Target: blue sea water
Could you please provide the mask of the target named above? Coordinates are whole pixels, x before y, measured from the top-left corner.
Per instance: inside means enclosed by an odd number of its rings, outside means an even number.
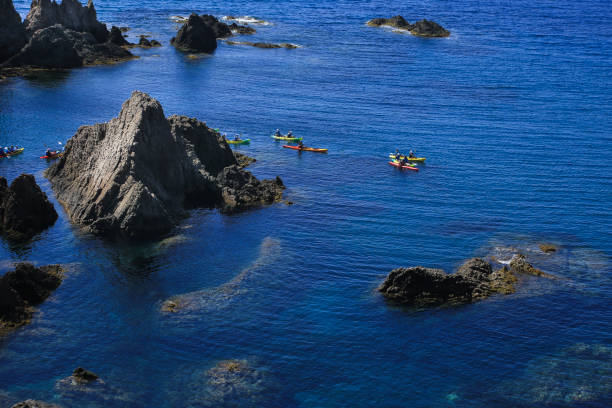
[[[101,22],[130,27],[128,41],[146,33],[165,44],[162,48],[135,51],[141,58],[126,63],[10,80],[0,84],[0,145],[19,143],[27,149],[22,156],[0,160],[0,175],[11,180],[23,172],[33,173],[60,211],[59,221],[25,248],[0,243],[1,271],[9,270],[14,261],[66,264],[65,282],[38,310],[33,323],[0,340],[0,406],[32,397],[65,406],[148,407],[254,406],[261,407],[612,407],[612,163],[612,12],[607,1],[359,1],[231,0],[226,2],[101,0],[96,5]],[[161,101],[166,113],[194,116],[231,134],[241,132],[253,142],[237,149],[258,159],[251,169],[257,177],[282,176],[291,205],[280,204],[232,216],[198,209],[165,241],[144,245],[111,244],[72,227],[42,174],[48,164],[38,158],[46,148],[68,140],[81,125],[109,121],[134,89],[146,92]],[[392,268],[419,264],[453,271],[465,258],[505,253],[504,247],[515,247],[531,256],[535,265],[560,279],[525,278],[517,293],[459,307],[416,310],[389,306],[374,290]],[[272,22],[244,41],[293,42],[302,48],[265,50],[221,43],[213,56],[191,59],[168,45],[177,27],[170,17],[194,12],[218,15],[251,15]],[[367,19],[398,14],[410,21],[430,17],[452,31],[447,39],[424,39],[365,26]],[[98,373],[106,382],[98,392],[69,391],[57,383],[79,365]],[[330,148],[328,155],[288,152],[268,137],[275,127],[304,136],[308,145]],[[209,375],[219,361],[244,360],[257,373],[229,385]],[[386,155],[397,148],[414,150],[428,160],[418,173],[398,171],[387,164]],[[176,314],[160,312],[162,303],[176,297],[188,300],[186,310]],[[556,255],[538,253],[538,242],[554,242],[562,248]],[[15,7],[25,17],[30,2],[18,0]]]

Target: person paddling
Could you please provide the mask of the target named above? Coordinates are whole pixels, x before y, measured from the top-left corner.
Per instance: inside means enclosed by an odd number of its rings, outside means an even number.
[[[302,140],[299,140],[298,143],[298,147],[301,151],[304,147]]]
[[[401,152],[400,154],[399,149],[396,149],[395,154],[395,158],[398,162],[399,161],[401,157]]]
[[[288,130],[287,137],[289,138],[293,137],[293,134],[291,129],[289,132]]]
[[[281,135],[279,128],[278,130],[277,128],[274,135],[280,137]]]
[[[409,156],[407,157],[411,158],[415,158],[416,157],[413,151],[411,150],[410,149]]]

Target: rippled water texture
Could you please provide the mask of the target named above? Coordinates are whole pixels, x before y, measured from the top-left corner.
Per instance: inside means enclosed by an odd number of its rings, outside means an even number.
[[[0,160],[0,175],[12,179],[23,172],[32,173],[52,197],[49,184],[41,174],[48,164],[38,158],[46,147],[65,142],[82,125],[110,120],[135,88],[161,101],[166,113],[194,116],[229,133],[242,132],[252,144],[236,148],[259,159],[250,169],[259,177],[281,176],[288,188],[285,197],[295,205],[282,204],[227,217],[212,211],[196,211],[162,242],[137,245],[104,242],[71,226],[62,210],[58,222],[33,242],[19,248],[0,243],[1,271],[20,260],[67,265],[66,280],[35,316],[33,323],[0,340],[0,407],[31,397],[69,407],[363,407],[611,407],[612,321],[611,240],[612,64],[612,13],[607,1],[506,2],[288,1],[217,2],[100,0],[96,4],[101,21],[130,28],[128,41],[148,33],[165,47],[135,51],[142,58],[119,65],[75,70],[0,83],[0,143],[25,145],[23,156]],[[392,268],[419,264],[451,271],[467,258],[478,255],[504,260],[522,251],[534,265],[556,278],[523,277],[516,293],[458,307],[417,310],[388,306],[374,290]],[[299,49],[262,49],[221,43],[213,56],[190,59],[168,45],[177,25],[170,18],[194,12],[257,17],[272,24],[254,26],[258,33],[238,40],[299,44]],[[369,18],[399,14],[412,21],[425,17],[441,23],[453,33],[446,39],[424,39],[364,25]],[[276,127],[304,137],[307,145],[330,148],[327,155],[291,152],[268,138]],[[397,148],[414,150],[428,159],[418,173],[398,171],[387,164],[386,155]],[[65,380],[78,365],[93,371],[104,381],[87,389],[72,386]],[[537,246],[543,241],[559,245],[559,252],[544,255]],[[28,13],[29,1],[16,2],[20,14]]]

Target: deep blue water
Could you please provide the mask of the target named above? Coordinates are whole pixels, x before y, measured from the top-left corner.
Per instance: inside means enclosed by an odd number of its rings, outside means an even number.
[[[282,176],[292,206],[280,204],[234,216],[223,216],[214,211],[195,211],[165,242],[136,246],[109,243],[76,230],[61,209],[58,223],[25,248],[0,243],[1,270],[20,260],[67,265],[67,278],[53,296],[41,306],[32,324],[0,340],[0,405],[32,397],[65,406],[152,407],[217,406],[316,407],[421,407],[612,406],[612,162],[612,12],[607,1],[508,2],[338,1],[303,2],[292,0],[210,3],[172,0],[143,2],[113,0],[96,2],[101,21],[130,28],[129,41],[146,32],[164,43],[163,49],[135,50],[142,58],[119,65],[81,69],[36,79],[16,79],[0,84],[0,144],[21,143],[27,150],[19,157],[0,160],[0,175],[12,179],[23,172],[32,173],[55,201],[42,172],[48,164],[38,158],[45,149],[71,137],[79,126],[110,120],[133,90],[143,90],[161,101],[166,113],[194,116],[231,134],[241,131],[253,144],[238,149],[259,159],[250,169],[259,177]],[[535,265],[561,279],[526,279],[515,294],[460,307],[415,310],[391,307],[374,290],[391,268],[419,264],[452,270],[468,257],[489,255],[509,245],[531,255]],[[194,11],[219,15],[253,15],[273,23],[246,40],[299,43],[301,49],[264,50],[221,43],[213,56],[191,60],[167,45],[177,28],[169,17]],[[239,400],[223,399],[218,388],[206,384],[206,371],[228,358],[248,361],[259,375]],[[411,21],[425,17],[439,22],[453,33],[448,39],[423,39],[363,25],[369,18],[399,14]],[[81,365],[99,374],[107,384],[100,394],[65,393],[56,383]],[[270,141],[269,133],[277,127],[304,136],[308,145],[330,148],[328,155],[298,154]],[[403,173],[387,165],[385,155],[399,147],[428,157],[419,173]],[[159,312],[165,299],[186,294],[191,306],[176,316]],[[560,244],[558,255],[538,255],[537,242]],[[24,17],[29,1],[15,2]]]

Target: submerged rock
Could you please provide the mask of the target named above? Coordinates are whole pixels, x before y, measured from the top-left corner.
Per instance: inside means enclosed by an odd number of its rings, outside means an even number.
[[[58,217],[53,205],[37,184],[33,175],[22,174],[13,181],[8,188],[6,178],[0,177],[0,231],[10,240],[16,242],[26,241],[55,223]]]
[[[25,401],[15,404],[10,408],[62,408],[58,405],[30,399]]]
[[[199,52],[212,53],[217,47],[216,35],[212,28],[208,26],[202,18],[196,14],[191,14],[186,22],[179,30],[176,37],[171,39],[171,44],[181,51],[190,52]]]
[[[138,46],[144,48],[160,47],[162,46],[160,42],[156,40],[149,40],[143,35],[141,35],[139,41]]]
[[[25,44],[27,39],[25,29],[22,23],[19,15],[16,11],[11,0],[0,0],[0,63],[8,59],[17,53]]]
[[[185,214],[186,209],[197,207],[219,207],[228,213],[263,204],[271,204],[280,198],[282,188],[278,181],[259,181],[247,171],[238,169],[236,161],[227,143],[219,139],[214,131],[196,119],[179,116],[165,117],[160,103],[146,94],[135,91],[124,104],[118,117],[107,123],[81,127],[66,145],[65,154],[48,169],[46,173],[58,198],[65,208],[72,221],[99,235],[151,240],[169,231]]]
[[[398,15],[387,19],[385,18],[376,18],[368,21],[367,25],[376,27],[383,26],[387,26],[402,30],[408,31],[415,36],[428,37],[448,37],[451,33],[437,23],[429,20],[424,19],[411,24],[400,15]]]
[[[97,20],[97,14],[92,0],[88,1],[87,6],[83,6],[78,0],[62,0],[61,5],[54,1],[48,0],[33,0],[29,13],[24,21],[24,25],[29,33],[33,33],[38,30],[58,24],[75,31],[80,32],[86,32],[92,34],[98,44],[108,41],[109,34],[106,25]]]
[[[300,46],[295,44],[287,43],[279,43],[279,44],[259,42],[253,42],[231,41],[226,41],[227,44],[232,45],[246,45],[266,49],[275,49],[282,48],[291,49],[300,48]]]
[[[256,33],[256,30],[253,28],[245,25],[241,25],[234,23],[233,23],[229,25],[229,29],[230,29],[232,33],[242,35],[250,35]]]
[[[0,332],[13,329],[29,323],[34,312],[33,307],[43,302],[61,283],[63,275],[59,265],[51,265],[38,268],[28,263],[17,264],[14,271],[10,271],[0,278]]]
[[[473,258],[465,262],[454,274],[446,274],[443,270],[420,267],[399,268],[392,271],[378,289],[387,299],[397,303],[420,306],[447,303],[459,303],[485,298],[495,293],[508,294],[515,292],[515,285],[518,280],[516,275],[525,273],[538,276],[550,276],[542,273],[536,273],[534,268],[522,258],[517,260],[508,268],[504,266],[501,270],[494,271],[491,264],[480,258]]]
[[[547,253],[552,253],[557,252],[558,248],[556,245],[552,244],[544,243],[539,243],[538,246],[542,252]]]

